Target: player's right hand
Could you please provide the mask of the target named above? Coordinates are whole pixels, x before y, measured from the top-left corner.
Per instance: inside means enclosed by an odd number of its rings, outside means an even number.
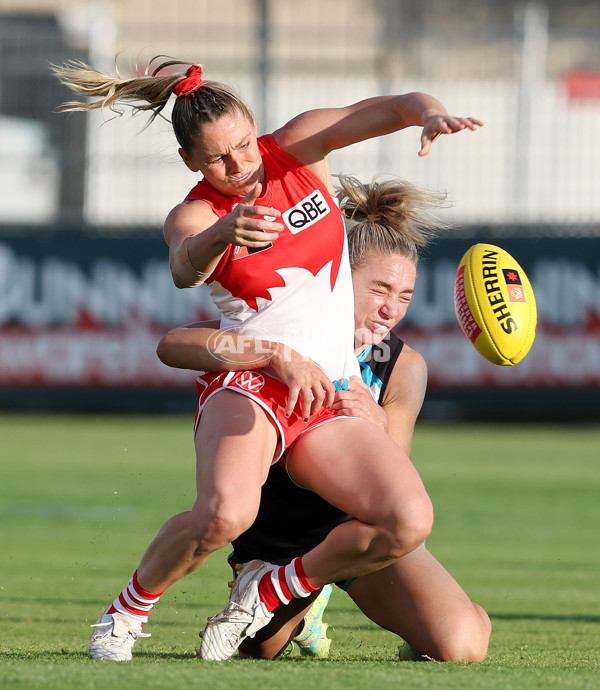
[[[372,422],[376,424],[385,431],[387,431],[387,417],[382,407],[375,402],[368,387],[360,377],[352,376],[346,389],[336,391],[335,396],[335,400],[331,408],[341,415],[361,418]]]
[[[277,240],[284,227],[281,223],[275,222],[274,219],[280,217],[281,213],[276,208],[254,205],[262,192],[262,185],[258,182],[253,189],[240,201],[230,213],[220,218],[215,225],[218,225],[221,232],[223,241],[227,244],[257,248],[264,247]]]

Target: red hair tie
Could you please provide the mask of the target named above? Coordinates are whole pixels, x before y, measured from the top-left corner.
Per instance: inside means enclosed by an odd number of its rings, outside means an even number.
[[[173,89],[173,92],[178,96],[186,96],[198,90],[203,85],[202,76],[202,67],[197,65],[191,65],[186,73],[186,77],[177,83]]]

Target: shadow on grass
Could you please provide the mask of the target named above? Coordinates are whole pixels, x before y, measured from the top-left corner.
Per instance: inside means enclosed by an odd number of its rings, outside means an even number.
[[[600,623],[600,616],[587,615],[577,614],[573,615],[565,614],[549,614],[517,613],[497,613],[487,612],[491,619],[506,620],[536,620],[552,622],[575,622]]]
[[[300,656],[284,656],[278,659],[241,659],[237,656],[222,662],[205,661],[201,659],[192,652],[179,652],[175,651],[165,652],[135,652],[131,662],[117,662],[89,659],[85,651],[71,651],[67,649],[56,651],[30,652],[7,651],[0,652],[0,663],[4,660],[33,662],[57,663],[82,662],[96,666],[126,665],[137,662],[168,661],[188,661],[210,666],[224,664],[241,664],[245,665],[256,664],[302,664],[312,666],[326,661],[330,663],[345,663],[348,659],[334,656],[326,660],[306,659]],[[374,661],[372,654],[362,656],[358,654],[352,661]],[[399,661],[395,659],[384,658],[385,661]]]

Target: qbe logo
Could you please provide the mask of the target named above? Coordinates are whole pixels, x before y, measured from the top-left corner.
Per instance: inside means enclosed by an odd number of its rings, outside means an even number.
[[[321,191],[315,190],[293,207],[287,211],[283,213],[283,220],[293,234],[295,234],[309,227],[329,213],[330,209]]]
[[[250,392],[258,392],[265,384],[265,380],[261,373],[255,372],[248,372],[248,371],[240,374],[237,378],[237,385],[241,388]]]

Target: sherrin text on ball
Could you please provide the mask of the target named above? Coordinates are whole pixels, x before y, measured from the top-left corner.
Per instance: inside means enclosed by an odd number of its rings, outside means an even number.
[[[537,310],[535,296],[528,278],[524,271],[512,256],[501,248],[493,245],[480,243],[472,246],[463,256],[458,267],[454,290],[455,311],[461,328],[479,352],[489,361],[498,365],[514,365],[521,361],[530,350],[535,338],[537,322]]]

